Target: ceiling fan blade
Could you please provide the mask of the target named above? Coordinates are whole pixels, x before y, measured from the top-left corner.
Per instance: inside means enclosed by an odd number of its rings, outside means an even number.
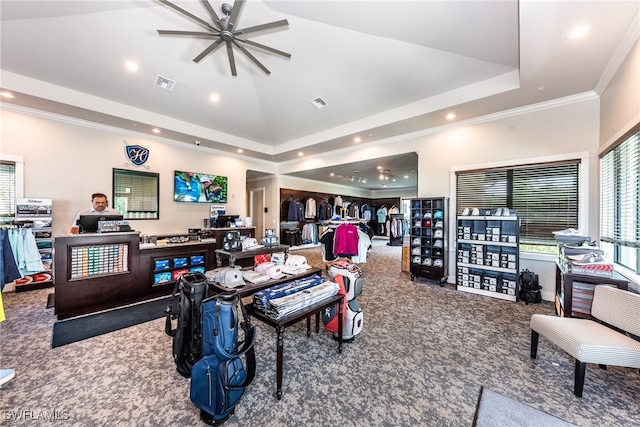
[[[183,14],[200,24],[208,28],[214,28],[208,23],[195,15],[170,2],[166,0],[158,0],[162,3],[166,5]]]
[[[220,19],[215,11],[208,1],[209,0],[201,0],[202,5],[203,5],[209,14],[213,22],[217,24],[218,28],[221,29],[220,20]]]
[[[237,74],[235,60],[233,52],[232,44],[231,42],[227,42],[227,50],[232,76],[237,76]]]
[[[256,65],[263,70],[266,74],[270,74],[270,71],[257,59],[245,48],[238,43],[238,42],[234,40],[233,44],[237,47]]]
[[[164,35],[177,35],[200,36],[218,36],[219,34],[220,33],[206,32],[189,31],[173,30],[157,30],[158,33]]]
[[[192,60],[197,63],[209,54],[221,46],[223,41],[221,38],[219,38],[203,51],[196,57]]]
[[[245,28],[237,31],[237,33],[241,34],[245,34],[253,32],[260,31],[283,26],[288,26],[288,22],[285,18],[284,20],[277,21]]]
[[[257,47],[270,52],[283,56],[287,58],[291,58],[291,54],[278,50],[262,44],[249,40],[241,39],[237,38],[235,39],[246,43],[255,47]]]
[[[227,29],[231,32],[235,26],[236,28],[238,19],[244,5],[245,1],[246,0],[235,0],[234,5],[233,3],[231,14],[229,20]]]

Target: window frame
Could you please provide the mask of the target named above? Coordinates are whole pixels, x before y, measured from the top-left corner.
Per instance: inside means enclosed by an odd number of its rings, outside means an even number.
[[[118,210],[123,216],[125,220],[160,220],[160,184],[159,173],[126,169],[113,168],[112,179],[112,197],[113,203],[112,207]],[[155,179],[155,196],[146,195],[141,197],[152,197],[151,202],[146,201],[137,201],[142,205],[146,205],[146,209],[135,210],[123,209],[118,190],[119,178],[123,179],[127,176],[132,176],[141,179]],[[126,203],[125,206],[131,206],[132,203]],[[155,201],[155,211],[152,207]]]
[[[467,172],[475,170],[481,170],[500,169],[532,166],[544,164],[550,164],[574,160],[579,161],[580,165],[578,172],[578,229],[585,230],[588,228],[589,220],[589,179],[590,155],[587,151],[564,154],[502,161],[477,164],[454,166],[450,167],[450,199],[452,208],[450,214],[451,224],[455,224],[457,200],[457,182],[456,175],[460,172]],[[548,246],[551,250],[539,252],[534,247],[530,247],[523,245],[520,249],[521,253],[548,255],[553,255],[556,248],[552,246]],[[540,248],[547,246],[539,245]]]
[[[13,203],[14,209],[14,215],[11,221],[15,220],[15,199],[24,197],[24,160],[22,156],[15,156],[3,154],[0,154],[0,161],[4,163],[14,163],[14,199]],[[6,220],[9,220],[8,216]]]
[[[624,144],[634,139],[630,144],[636,144],[640,147],[640,123],[638,123],[599,154],[600,180],[600,224],[599,224],[602,246],[605,251],[611,255],[611,259],[616,267],[636,280],[640,275],[640,197],[635,193],[635,200],[631,200],[635,206],[636,217],[634,221],[635,227],[635,241],[624,244],[622,237],[616,238],[617,230],[620,229],[619,233],[626,231],[620,221],[624,207],[614,201],[605,202],[604,197],[611,196],[617,199],[627,189],[622,189],[615,178],[625,171],[614,167],[620,165],[628,169],[629,160],[636,160],[636,171],[640,170],[640,154],[631,159],[609,159],[608,155],[615,156]],[[611,194],[605,190],[605,179],[610,176],[604,171],[604,167],[608,165],[609,160],[613,161],[614,170],[610,171],[614,181],[611,189]],[[605,213],[605,206],[612,206],[612,212]],[[609,224],[603,223],[609,218],[613,221]],[[637,177],[635,184],[639,185]],[[634,194],[633,190],[627,194]]]

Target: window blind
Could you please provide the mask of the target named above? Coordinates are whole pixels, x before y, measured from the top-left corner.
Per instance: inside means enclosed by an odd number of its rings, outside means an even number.
[[[505,207],[516,210],[521,218],[520,241],[525,244],[544,245],[555,245],[554,231],[578,227],[579,159],[566,162],[519,166],[505,168],[457,172],[456,178],[456,212],[460,212],[465,208],[477,208],[491,210]]]
[[[10,222],[14,219],[15,211],[15,163],[6,161],[2,161],[0,164],[0,222]]]
[[[640,199],[639,195],[640,189],[640,132],[637,132],[604,155],[600,160],[601,166],[601,240],[616,245],[632,248],[640,248]]]
[[[113,179],[114,193],[116,208],[124,214],[127,212],[158,212],[159,176],[157,173],[114,169]]]

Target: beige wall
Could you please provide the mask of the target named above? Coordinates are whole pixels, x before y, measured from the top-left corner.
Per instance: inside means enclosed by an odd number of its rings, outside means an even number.
[[[640,39],[636,38],[635,43],[601,95],[600,142],[601,149],[604,149],[619,138],[636,124],[640,122]]]
[[[213,152],[203,148],[164,142],[124,133],[114,129],[107,129],[75,124],[20,112],[3,109],[0,153],[4,156],[21,156],[24,160],[24,197],[53,198],[54,219],[53,234],[58,235],[68,230],[77,212],[91,206],[90,195],[94,192],[103,192],[111,197],[112,192],[112,168],[135,169],[160,173],[160,220],[131,220],[132,228],[145,233],[182,233],[191,227],[201,227],[203,218],[209,216],[209,203],[179,203],[173,201],[173,176],[175,170],[186,170],[227,176],[229,181],[227,213],[246,216],[246,169],[268,170],[271,166]],[[131,144],[137,144],[149,148],[150,155],[146,165],[150,169],[142,169],[126,165],[125,139]]]

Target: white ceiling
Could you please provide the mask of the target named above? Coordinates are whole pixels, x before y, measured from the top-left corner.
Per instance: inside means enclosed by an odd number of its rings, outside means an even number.
[[[446,124],[445,113],[454,111],[457,121],[595,90],[633,20],[638,20],[639,1],[450,1],[246,1],[235,29],[286,19],[289,27],[248,34],[245,38],[291,54],[290,59],[247,46],[253,55],[272,72],[268,76],[235,49],[238,77],[231,76],[226,50],[221,48],[197,63],[192,60],[212,42],[196,37],[158,35],[157,29],[203,31],[201,26],[165,4],[151,0],[43,1],[0,1],[2,89],[14,92],[16,98],[8,102],[150,134],[152,126],[161,128],[161,136],[234,153],[241,147],[245,156],[280,162],[297,159],[299,150],[310,156],[348,147],[359,149],[391,137]],[[334,173],[350,178],[357,170],[375,177],[374,161],[336,167]],[[417,169],[416,157],[402,153],[386,162],[395,162],[393,172]],[[205,21],[211,19],[200,1],[172,1]],[[564,35],[577,24],[588,24],[591,30],[583,40],[567,40]],[[172,92],[153,85],[158,74],[177,82]],[[329,181],[327,169],[296,174],[311,179]],[[136,60],[140,68],[136,74],[125,71],[126,60]],[[321,96],[329,105],[319,110],[309,101]],[[417,177],[387,187],[415,186]],[[220,16],[222,1],[209,0]],[[208,95],[217,94],[221,101],[211,104]],[[356,135],[363,139],[357,146],[352,140]]]

